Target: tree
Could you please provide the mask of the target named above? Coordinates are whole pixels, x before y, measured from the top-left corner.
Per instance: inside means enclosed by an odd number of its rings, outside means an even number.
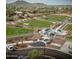
[[[14,21],[13,16],[9,17],[10,16],[6,16],[6,21]]]
[[[15,13],[16,8],[14,7],[7,7],[6,10],[6,15],[8,15],[10,17],[16,14]]]

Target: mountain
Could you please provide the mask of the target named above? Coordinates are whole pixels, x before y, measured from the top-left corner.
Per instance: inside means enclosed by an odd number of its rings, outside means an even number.
[[[20,7],[24,6],[23,7],[27,5],[30,5],[30,3],[23,1],[16,1],[14,2],[5,4],[8,6],[14,6],[19,7],[22,6]]]
[[[29,2],[21,1],[15,1],[17,2],[13,2],[13,4],[29,4]]]
[[[47,5],[43,3],[31,3],[21,0],[23,1],[16,1],[11,3],[7,3],[7,6],[11,6],[12,8],[12,6],[21,7],[66,7],[71,8],[73,6],[71,5]]]
[[[41,3],[31,3],[24,1],[17,1],[12,3],[8,3],[5,5],[9,6],[13,6],[20,7],[28,7],[32,6],[33,8],[33,6],[35,7],[39,7],[43,6],[41,7],[46,6],[45,4]]]

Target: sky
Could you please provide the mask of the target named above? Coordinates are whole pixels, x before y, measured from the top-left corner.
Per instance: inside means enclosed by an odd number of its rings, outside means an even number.
[[[43,3],[49,5],[72,5],[72,0],[23,0],[31,3]],[[9,3],[17,1],[18,0],[6,0],[7,3]]]

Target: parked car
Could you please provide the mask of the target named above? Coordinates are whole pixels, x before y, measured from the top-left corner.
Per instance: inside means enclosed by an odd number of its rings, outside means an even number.
[[[7,44],[6,49],[10,51],[15,51],[16,49],[16,47],[12,45],[8,45]]]

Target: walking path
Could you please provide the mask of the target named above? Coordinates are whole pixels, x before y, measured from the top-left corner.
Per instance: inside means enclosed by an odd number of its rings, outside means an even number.
[[[17,44],[22,44],[23,43],[24,44],[29,43],[33,43],[33,41],[25,41],[21,42],[17,42],[19,43]],[[7,44],[7,46],[12,45],[16,45],[17,43],[9,43],[11,44]]]

